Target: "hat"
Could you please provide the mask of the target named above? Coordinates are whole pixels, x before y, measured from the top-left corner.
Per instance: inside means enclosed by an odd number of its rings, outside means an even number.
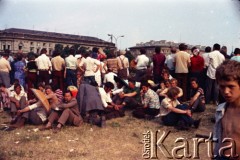
[[[125,55],[126,53],[126,51],[124,50],[120,50],[120,55]]]
[[[40,100],[42,104],[45,108],[48,112],[49,111],[51,107],[46,97],[43,92],[37,89],[31,88],[32,91],[36,97]]]

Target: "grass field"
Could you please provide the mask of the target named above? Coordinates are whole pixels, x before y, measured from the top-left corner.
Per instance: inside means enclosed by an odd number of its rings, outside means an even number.
[[[107,121],[107,126],[104,128],[100,128],[96,126],[92,126],[89,124],[84,124],[80,127],[74,127],[66,126],[57,134],[52,133],[52,130],[46,131],[38,131],[34,129],[42,126],[27,125],[23,128],[14,130],[10,132],[0,131],[0,160],[15,160],[22,159],[26,160],[30,159],[41,160],[57,160],[55,159],[66,160],[70,159],[83,160],[138,160],[143,159],[142,155],[144,146],[143,141],[143,132],[150,131],[154,132],[158,130],[165,131],[171,131],[164,144],[169,151],[176,146],[180,146],[175,143],[176,138],[181,137],[189,139],[189,149],[192,154],[193,146],[191,139],[195,137],[195,133],[197,130],[193,128],[188,131],[179,131],[172,127],[163,126],[159,117],[153,120],[142,120],[136,119],[131,116],[131,112],[128,111],[125,117]],[[204,113],[198,113],[193,115],[194,118],[203,118],[200,127],[211,132],[213,125],[209,119],[214,115],[215,110],[214,106],[208,104],[207,109]],[[200,144],[200,159],[209,159],[207,155],[207,144]],[[0,113],[0,124],[2,125],[10,119],[6,113]],[[157,153],[159,159],[163,160],[168,158],[166,158],[159,149]],[[182,154],[184,150],[180,150],[177,154]]]

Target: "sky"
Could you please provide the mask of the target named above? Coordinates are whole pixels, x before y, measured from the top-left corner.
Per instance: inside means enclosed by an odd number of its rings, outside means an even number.
[[[79,35],[97,37],[106,41],[110,41],[108,34],[112,34],[117,40],[117,47],[121,49],[132,47],[141,42],[147,42],[151,40],[157,41],[162,40],[187,43],[193,45],[211,46],[215,43],[228,46],[228,52],[232,52],[232,48],[240,47],[240,1],[236,0],[0,0],[0,30],[7,28],[15,28],[30,29]],[[116,43],[115,38],[112,42]],[[119,37],[123,35],[125,37]]]

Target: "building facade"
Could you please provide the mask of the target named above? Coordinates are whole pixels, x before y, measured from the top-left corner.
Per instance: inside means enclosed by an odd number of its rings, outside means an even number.
[[[146,50],[146,54],[148,57],[152,57],[153,54],[155,54],[155,47],[160,46],[161,48],[161,53],[165,54],[166,56],[171,53],[171,47],[176,47],[177,51],[180,43],[177,43],[169,41],[164,40],[156,41],[151,40],[151,41],[143,43],[143,42],[136,44],[136,46],[132,47],[129,48],[131,52],[134,56],[136,56],[140,54],[140,50],[141,48],[145,48]],[[193,45],[185,44],[188,45],[188,49],[187,52],[191,54],[191,48],[195,46],[201,50],[201,52],[204,52],[205,48],[205,46],[195,45]]]
[[[76,44],[79,44],[81,48],[82,47],[92,48],[93,47],[100,47],[104,49],[107,48],[111,49],[115,49],[115,44],[113,43],[108,42],[95,37],[83,36],[67,34],[62,33],[48,32],[24,29],[10,28],[11,29],[0,30],[0,52],[4,52],[4,50],[9,49],[12,53],[23,52],[21,53],[26,53],[30,52],[39,53],[42,48],[46,48],[48,52],[46,53],[51,56],[53,49],[54,51],[55,44],[62,44],[64,48],[65,47],[68,46],[70,47]]]

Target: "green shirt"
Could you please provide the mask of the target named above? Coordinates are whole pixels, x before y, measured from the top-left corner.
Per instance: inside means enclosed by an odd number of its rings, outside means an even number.
[[[123,91],[125,94],[136,92],[137,94],[133,97],[136,101],[141,102],[140,93],[140,88],[138,87],[136,87],[132,89],[128,87],[125,87]]]

